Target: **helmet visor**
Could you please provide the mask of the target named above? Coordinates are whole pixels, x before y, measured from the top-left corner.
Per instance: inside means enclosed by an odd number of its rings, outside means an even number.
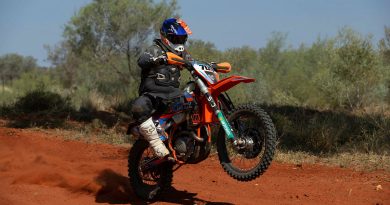
[[[187,42],[188,35],[178,35],[168,34],[167,38],[171,43],[176,44],[185,44],[186,40]]]

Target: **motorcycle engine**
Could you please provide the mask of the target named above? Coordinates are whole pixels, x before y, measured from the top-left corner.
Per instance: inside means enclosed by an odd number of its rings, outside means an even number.
[[[195,146],[195,142],[193,138],[191,136],[189,132],[183,131],[184,132],[180,132],[178,136],[174,142],[173,143],[177,158],[182,161],[187,161],[193,153],[194,151]]]

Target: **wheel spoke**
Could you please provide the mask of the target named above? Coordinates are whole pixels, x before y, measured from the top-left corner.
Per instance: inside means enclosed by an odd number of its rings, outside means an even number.
[[[172,182],[172,170],[173,166],[169,164],[163,163],[156,166],[152,166],[148,167],[148,164],[152,163],[158,158],[154,156],[153,152],[149,146],[149,143],[143,140],[137,140],[133,146],[130,150],[128,161],[129,165],[129,175],[130,183],[136,195],[146,200],[151,200],[157,196],[162,190],[170,186]]]
[[[260,131],[261,127],[261,123],[256,119],[256,115],[248,113],[245,115],[241,115],[236,118],[232,120],[233,124],[233,130],[238,138],[245,142],[243,147],[236,148],[234,144],[226,139],[226,143],[230,144],[227,146],[228,152],[229,157],[232,165],[241,170],[248,171],[257,167],[263,154],[264,146],[263,148],[264,136]]]

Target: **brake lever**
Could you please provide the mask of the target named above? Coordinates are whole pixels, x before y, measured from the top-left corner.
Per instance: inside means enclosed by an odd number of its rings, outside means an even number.
[[[215,71],[218,71],[216,70],[217,68],[217,63],[215,62],[210,62],[209,64],[211,68]]]

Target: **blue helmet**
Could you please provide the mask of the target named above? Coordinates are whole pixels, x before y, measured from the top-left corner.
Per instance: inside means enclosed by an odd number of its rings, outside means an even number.
[[[192,33],[184,21],[176,19],[177,18],[169,18],[171,19],[167,19],[164,21],[160,30],[160,33],[163,41],[171,47],[177,51],[181,52],[184,51],[184,45],[187,41],[188,35]]]

